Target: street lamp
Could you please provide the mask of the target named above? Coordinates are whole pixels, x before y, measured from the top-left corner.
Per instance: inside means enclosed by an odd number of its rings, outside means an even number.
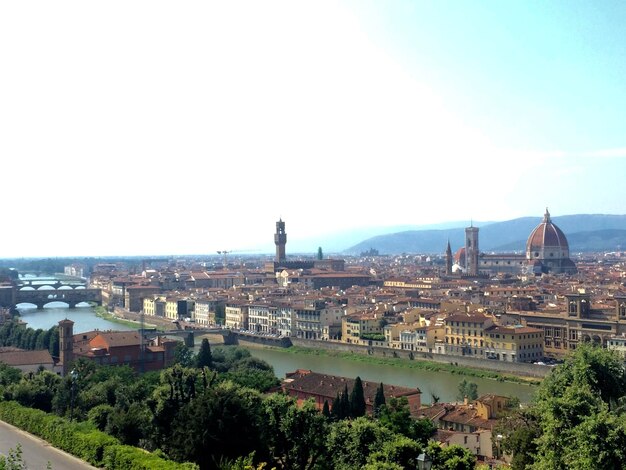
[[[430,457],[425,453],[421,453],[417,458],[417,465],[419,470],[430,470],[432,465],[432,461]]]
[[[70,423],[73,419],[74,400],[75,394],[75,387],[78,376],[78,372],[74,369],[70,372],[71,387],[70,388]]]

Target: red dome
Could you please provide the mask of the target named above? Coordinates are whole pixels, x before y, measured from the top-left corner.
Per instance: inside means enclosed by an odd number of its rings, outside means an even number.
[[[454,258],[454,263],[459,265],[463,267],[465,267],[465,257],[466,259],[465,247],[460,247],[454,255],[453,260]]]
[[[561,229],[551,222],[550,215],[547,208],[543,221],[532,231],[528,239],[526,247],[527,255],[528,259],[565,258],[569,258],[569,248],[567,240]]]

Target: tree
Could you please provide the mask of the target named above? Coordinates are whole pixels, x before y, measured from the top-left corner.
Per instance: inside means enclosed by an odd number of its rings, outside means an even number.
[[[442,447],[438,442],[430,441],[424,452],[432,458],[432,469],[443,470],[475,470],[476,458],[470,451],[457,445],[453,445]]]
[[[380,410],[381,406],[385,405],[386,402],[384,392],[383,383],[381,382],[377,390],[375,397],[373,406],[375,415],[379,415],[378,414]]]
[[[327,421],[318,411],[313,401],[307,399],[302,406],[298,406],[293,399],[284,395],[274,394],[264,400],[262,417],[263,441],[268,447],[271,458],[277,462],[283,469],[293,469],[306,470],[314,468],[319,457],[324,454],[327,429]]]
[[[317,259],[319,260],[323,260],[324,258],[323,253],[321,245],[320,247],[318,247],[317,255]]]
[[[385,441],[380,450],[373,452],[368,459],[368,465],[364,468],[377,468],[375,469],[388,468],[413,469],[417,468],[417,456],[421,453],[421,448],[419,444],[413,440],[403,436],[396,436],[391,440]]]
[[[327,418],[330,418],[331,416],[329,405],[327,400],[324,400],[324,403],[322,411],[322,415]]]
[[[222,459],[233,459],[256,451],[262,460],[264,447],[261,438],[262,399],[259,393],[236,385],[230,382],[224,382],[206,390],[200,395],[183,405],[170,423],[165,424],[171,428],[171,437],[162,442],[164,450],[176,461],[190,461],[198,463],[201,469],[214,469]]]
[[[530,464],[535,469],[601,468],[626,468],[626,454],[623,450],[626,446],[626,415],[622,404],[626,391],[626,373],[623,362],[614,352],[582,344],[543,381],[536,393],[534,402],[530,409],[513,413],[498,430],[503,435],[502,446],[504,450],[513,453],[513,464],[515,469],[527,468]]]
[[[184,367],[191,367],[194,362],[193,353],[190,348],[186,346],[183,342],[178,342],[175,347],[174,352],[174,364],[178,364]]]
[[[201,343],[200,349],[196,357],[196,367],[201,368],[206,367],[211,368],[212,364],[212,355],[210,345],[208,339],[204,338]]]
[[[327,449],[325,453],[326,461],[326,467],[338,470],[349,470],[361,468],[367,463],[370,454],[381,449],[385,442],[392,440],[395,434],[381,424],[366,417],[361,417],[354,420],[341,420],[332,424],[327,439]]]
[[[354,418],[360,417],[365,415],[366,410],[366,406],[362,382],[359,376],[357,376],[354,383],[353,388],[350,394],[350,416]]]
[[[417,420],[412,418],[410,412],[407,397],[402,397],[398,398],[392,397],[387,404],[381,407],[379,413],[379,422],[392,431],[416,441],[424,447],[430,438],[436,433],[436,426],[428,419],[421,419]]]
[[[457,398],[459,401],[463,401],[467,396],[467,399],[471,401],[477,399],[478,397],[477,384],[472,382],[468,382],[465,378],[459,384]]]

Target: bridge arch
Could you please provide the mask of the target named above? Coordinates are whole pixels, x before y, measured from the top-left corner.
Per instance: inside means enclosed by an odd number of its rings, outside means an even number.
[[[37,304],[29,302],[23,302],[16,304],[16,308],[31,309],[36,309],[38,308]]]

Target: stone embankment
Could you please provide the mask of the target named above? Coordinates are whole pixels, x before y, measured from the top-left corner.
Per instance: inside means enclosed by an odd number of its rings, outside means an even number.
[[[377,357],[398,358],[427,361],[495,372],[523,377],[543,378],[550,374],[552,367],[545,365],[538,365],[526,363],[518,363],[497,361],[466,356],[461,356],[415,352],[381,347],[371,347],[331,341],[321,341],[292,338],[293,345],[305,348],[330,350],[340,352],[347,352]]]
[[[329,341],[309,340],[297,338],[278,338],[266,336],[238,333],[232,342],[233,344],[280,347],[289,347],[293,345],[313,349],[322,349],[340,352],[347,352],[377,357],[398,358],[427,361],[501,373],[524,377],[543,378],[550,374],[552,367],[545,365],[522,363],[506,362],[477,358],[469,356],[461,356],[416,352],[380,347],[373,347],[343,343],[335,341]],[[171,320],[151,316],[146,318],[146,323],[154,324],[165,329],[173,329]],[[120,308],[115,308],[115,314],[125,319],[140,321],[140,314],[128,311]],[[196,324],[180,322],[182,328],[186,327],[192,330]],[[214,335],[217,340],[221,340],[221,335]]]

